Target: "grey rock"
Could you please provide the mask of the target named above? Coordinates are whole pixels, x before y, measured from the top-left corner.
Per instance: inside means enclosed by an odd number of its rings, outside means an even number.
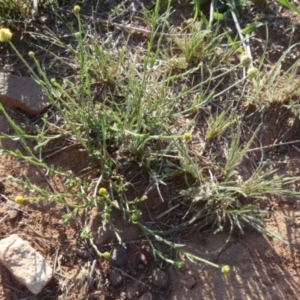
[[[115,234],[112,230],[108,229],[104,229],[103,226],[98,227],[95,231],[91,231],[94,238],[97,246],[100,247],[104,244],[110,243],[115,241]]]
[[[10,236],[1,240],[0,243],[0,261],[10,272],[18,281],[24,285],[34,294],[38,294],[51,279],[52,279],[53,273],[52,269],[41,255],[25,241],[21,239],[18,235],[14,234]]]
[[[115,267],[122,267],[127,261],[128,257],[128,253],[125,248],[120,245],[116,245],[118,246],[114,246],[111,251],[111,256],[109,260],[110,265],[114,266]]]
[[[196,281],[194,277],[192,275],[188,274],[184,275],[181,279],[181,281],[185,288],[190,289],[191,289],[196,285]]]
[[[167,274],[166,272],[159,269],[155,269],[153,272],[152,277],[152,284],[157,287],[160,288],[167,288],[169,283],[169,279]]]
[[[96,245],[100,248],[103,244],[114,242],[115,238],[115,234],[112,230],[103,228],[102,223],[102,218],[100,217],[101,209],[97,207],[94,207],[89,213],[89,222],[88,226],[89,230],[92,234],[92,236]]]
[[[152,298],[153,298],[151,293],[150,292],[146,292],[148,293],[143,294],[140,298],[139,300],[152,300]]]
[[[146,255],[143,253],[138,253],[136,256],[136,262],[139,269],[144,269],[144,267],[148,266],[148,261]]]
[[[129,299],[136,299],[136,296],[137,298],[140,294],[140,292],[138,288],[136,287],[137,288],[133,287],[127,287],[126,292],[126,297]]]
[[[28,113],[34,115],[39,114],[46,110],[50,104],[48,98],[44,92],[39,84],[29,77],[24,77],[16,76],[11,74],[0,72],[0,103],[13,108],[19,108]]]
[[[111,284],[111,285],[115,287],[120,285],[123,281],[123,278],[121,274],[118,270],[114,269],[109,272],[109,280]]]

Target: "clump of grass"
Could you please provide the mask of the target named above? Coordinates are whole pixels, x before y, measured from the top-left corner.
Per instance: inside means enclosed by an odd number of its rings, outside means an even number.
[[[36,126],[36,135],[28,135],[25,129],[15,123],[2,106],[0,108],[15,131],[14,135],[2,135],[1,138],[19,138],[27,154],[16,151],[2,151],[25,160],[37,166],[45,178],[51,174],[64,178],[68,184],[64,193],[42,189],[32,184],[29,180],[11,179],[27,187],[35,196],[35,200],[52,200],[68,209],[64,217],[65,225],[80,213],[86,217],[80,235],[89,241],[99,255],[108,258],[95,245],[87,225],[89,212],[94,207],[99,207],[103,227],[113,230],[121,243],[120,235],[114,224],[112,214],[117,213],[138,226],[144,234],[156,256],[178,267],[182,266],[184,262],[171,259],[155,248],[153,241],[158,241],[184,254],[188,260],[204,262],[218,268],[225,274],[231,270],[185,252],[184,245],[171,241],[168,237],[175,232],[199,229],[209,226],[217,232],[228,226],[232,230],[237,227],[243,234],[245,225],[251,226],[264,233],[278,237],[266,228],[263,216],[266,212],[255,205],[255,200],[270,194],[289,196],[300,196],[297,192],[290,190],[287,186],[299,178],[270,179],[271,173],[258,164],[249,178],[245,178],[239,170],[256,137],[256,131],[242,144],[240,131],[242,116],[236,117],[243,112],[235,94],[243,94],[244,84],[257,80],[258,74],[251,61],[245,66],[244,61],[233,65],[228,58],[234,55],[241,44],[229,42],[224,45],[224,34],[218,34],[218,28],[211,26],[204,33],[192,26],[190,35],[174,36],[170,44],[164,40],[171,10],[170,3],[164,13],[159,14],[159,3],[151,14],[147,16],[152,28],[146,47],[137,47],[135,54],[129,50],[131,46],[128,40],[117,50],[109,47],[95,28],[89,27],[87,33],[80,16],[80,7],[75,5],[73,12],[77,21],[77,30],[71,29],[72,43],[67,43],[53,35],[43,37],[51,45],[55,45],[64,53],[68,53],[68,59],[58,56],[46,45],[44,49],[52,59],[74,73],[70,78],[58,77],[50,79],[45,69],[33,51],[29,53],[29,59],[35,64],[35,70],[21,55],[8,38],[7,41],[48,95],[56,114],[64,120],[62,126],[57,127],[54,134],[46,130],[54,125],[46,114],[41,126]],[[148,186],[156,188],[163,202],[160,186],[180,176],[185,182],[185,187],[177,190],[179,199],[171,213],[180,216],[181,224],[174,226],[168,218],[169,210],[160,215],[164,216],[164,228],[149,228],[143,221],[143,205],[147,200],[147,189],[138,197],[126,199],[127,186],[133,184],[133,177],[146,172]],[[78,143],[90,158],[91,163],[97,170],[97,177],[79,182],[73,174],[66,174],[59,170],[48,166],[43,158],[49,143],[58,139],[65,139]],[[174,48],[173,41],[179,49],[178,57],[185,57],[185,63],[179,68],[165,67],[165,55],[161,49],[171,44],[170,54]],[[96,93],[100,85],[104,93]],[[248,76],[244,70],[248,67]]]
[[[3,23],[6,21],[11,20],[16,20],[20,19],[26,15],[28,11],[28,8],[25,1],[17,1],[1,0],[0,4],[0,22]]]
[[[255,78],[253,78],[253,88],[247,97],[247,102],[256,105],[260,110],[277,105],[285,107],[293,113],[297,118],[299,115],[298,111],[299,103],[299,92],[300,94],[299,76],[297,72],[299,61],[298,59],[288,70],[284,71],[282,68],[282,63],[293,48],[299,45],[299,42],[287,48],[277,62],[268,70],[263,70],[264,54],[261,60],[261,70],[264,72],[257,72]]]
[[[58,5],[57,0],[48,0],[44,1],[38,0],[0,0],[0,24],[9,22],[12,23],[16,21],[25,20],[30,17],[34,17],[39,14],[40,8],[44,8],[50,11],[55,11]]]

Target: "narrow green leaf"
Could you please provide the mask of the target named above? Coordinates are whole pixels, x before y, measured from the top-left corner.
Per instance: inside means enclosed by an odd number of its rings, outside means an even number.
[[[222,21],[226,19],[226,17],[224,13],[214,12],[213,15],[215,20],[217,20]]]
[[[247,26],[243,29],[241,31],[243,35],[248,34],[254,31],[255,29],[265,25],[265,23],[261,22],[256,22],[252,23]]]
[[[278,2],[292,11],[295,12],[300,15],[300,10],[294,5],[287,0],[277,0],[277,2]]]

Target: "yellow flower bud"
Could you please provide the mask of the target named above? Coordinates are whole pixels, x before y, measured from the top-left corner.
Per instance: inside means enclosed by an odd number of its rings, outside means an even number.
[[[187,141],[191,140],[191,133],[185,133],[184,136],[184,140]]]
[[[33,51],[29,51],[28,54],[29,57],[32,58],[35,56],[35,55]]]
[[[98,193],[103,196],[106,196],[108,193],[106,189],[107,188],[103,188],[103,187],[99,189]]]
[[[221,272],[224,274],[229,274],[231,270],[230,267],[231,266],[226,265],[221,268]]]
[[[15,198],[15,202],[18,204],[22,205],[24,202],[24,198],[23,197],[19,195],[20,196],[16,196]]]
[[[5,42],[10,40],[12,36],[12,31],[11,33],[10,29],[6,28],[0,28],[0,42]]]
[[[79,13],[80,9],[81,9],[79,5],[75,5],[73,9],[75,13]]]
[[[109,252],[105,252],[102,254],[103,258],[108,259],[106,260],[110,259],[111,256]]]

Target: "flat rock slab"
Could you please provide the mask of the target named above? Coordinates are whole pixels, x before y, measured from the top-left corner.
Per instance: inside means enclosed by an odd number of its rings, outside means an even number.
[[[41,255],[25,241],[21,239],[18,235],[14,234],[10,236],[1,240],[0,241],[0,261],[11,273],[18,281],[24,285],[34,294],[38,294],[48,282],[52,279],[53,273],[52,269]]]
[[[0,72],[0,102],[8,107],[19,108],[28,113],[34,115],[42,113],[50,104],[47,95],[43,91],[40,85],[31,78],[29,77],[21,77],[6,73]]]

